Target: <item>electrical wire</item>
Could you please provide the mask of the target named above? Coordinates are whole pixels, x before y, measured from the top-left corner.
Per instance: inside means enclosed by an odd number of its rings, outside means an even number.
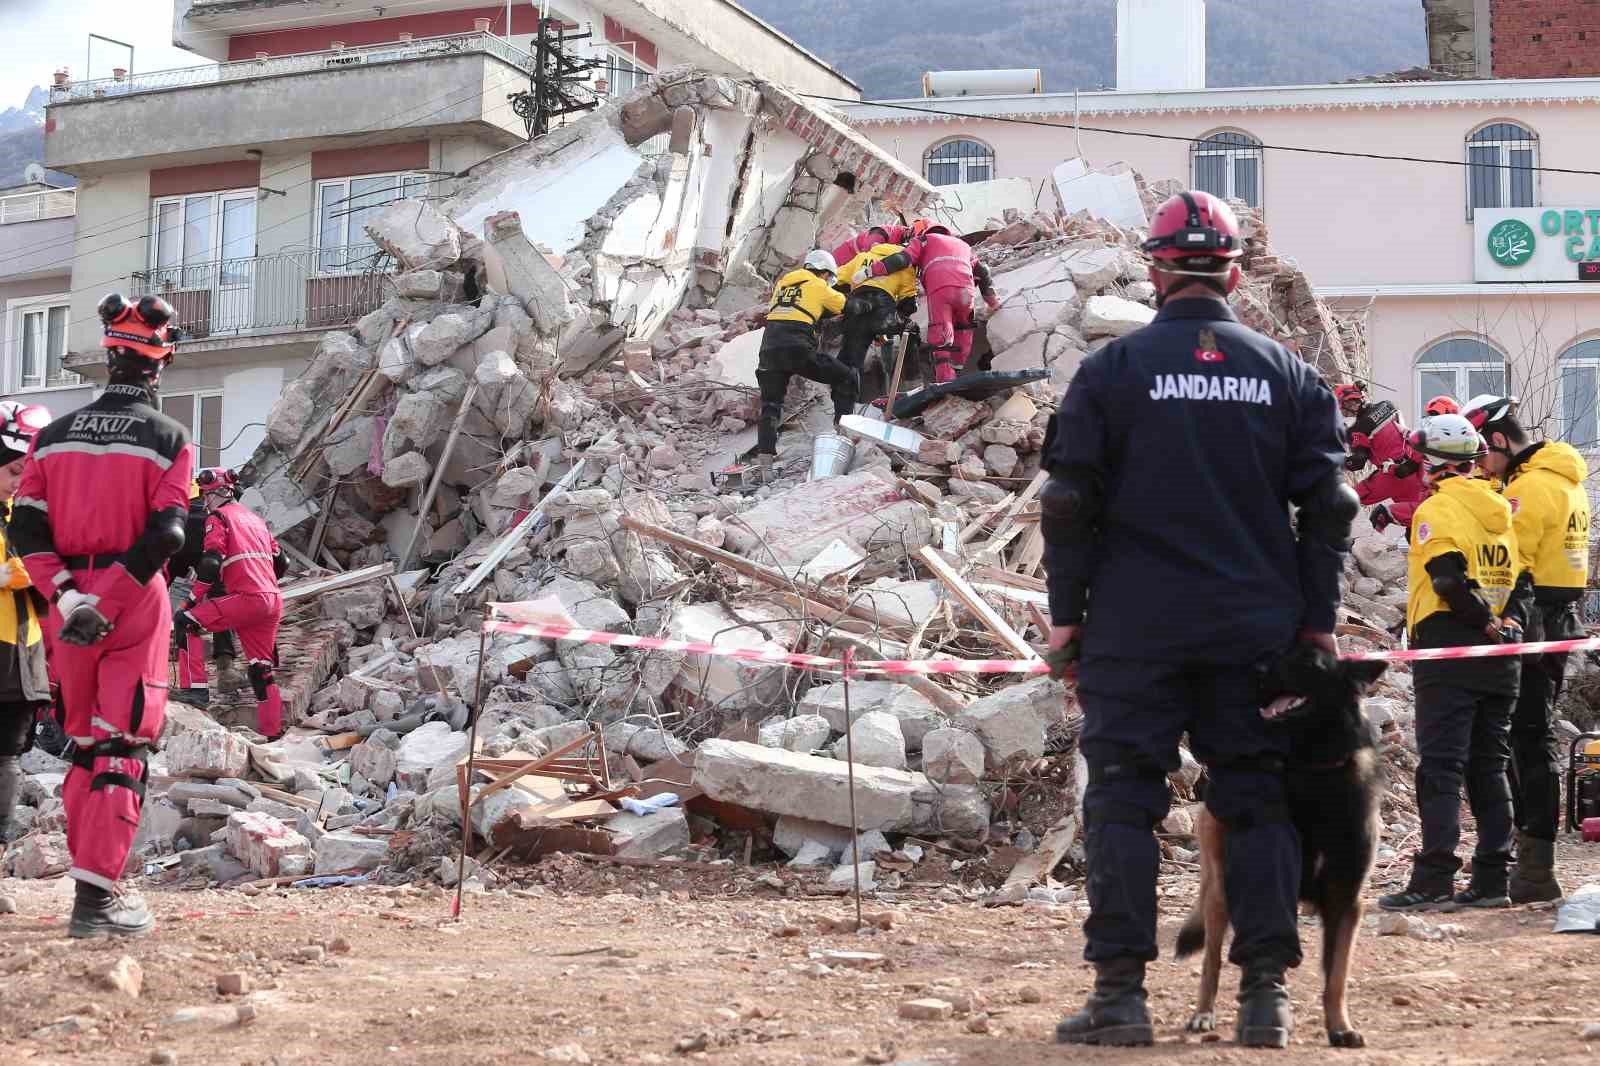
[[[982,115],[902,104],[861,101],[822,95],[801,93],[806,98],[856,107],[876,107],[936,116],[948,119],[966,119],[1035,126],[1063,130],[1078,130],[1109,135],[1202,144],[1209,143],[1211,138],[1097,127],[1004,115]],[[1600,177],[1600,170],[1539,166],[1526,167],[1508,163],[1490,163],[1332,149],[1259,143],[1250,147],[1262,150],[1370,160],[1456,167],[1481,167],[1546,173]]]

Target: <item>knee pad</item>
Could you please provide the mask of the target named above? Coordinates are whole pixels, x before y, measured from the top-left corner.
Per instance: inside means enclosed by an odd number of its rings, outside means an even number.
[[[275,681],[274,669],[272,663],[264,660],[252,660],[248,666],[247,671],[252,690],[258,700],[265,699]]]
[[[71,754],[71,763],[91,775],[89,791],[96,792],[112,786],[126,787],[135,795],[136,806],[142,806],[148,775],[149,746],[132,744],[120,738],[116,738],[77,748]]]

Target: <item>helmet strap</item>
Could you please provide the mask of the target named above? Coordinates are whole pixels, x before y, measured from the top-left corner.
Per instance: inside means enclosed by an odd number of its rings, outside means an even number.
[[[1197,283],[1213,291],[1219,299],[1226,301],[1229,295],[1228,281],[1232,269],[1219,272],[1197,271],[1166,267],[1158,263],[1155,267],[1157,272],[1170,276],[1196,279],[1192,284]],[[1156,299],[1158,309],[1165,304],[1171,291],[1183,287],[1184,283],[1174,281],[1158,290]]]

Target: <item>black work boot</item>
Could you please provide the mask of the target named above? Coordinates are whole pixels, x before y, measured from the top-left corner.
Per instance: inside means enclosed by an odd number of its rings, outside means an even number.
[[[143,936],[152,929],[154,922],[142,899],[134,895],[123,896],[78,880],[68,935],[74,938],[91,938],[121,936],[132,937]]]
[[[1240,1046],[1258,1048],[1287,1048],[1292,1028],[1292,1015],[1284,968],[1276,965],[1252,965],[1246,967],[1241,977],[1235,1035],[1236,1041]]]
[[[1456,906],[1484,909],[1510,907],[1507,889],[1507,868],[1504,861],[1479,862],[1475,859],[1472,865],[1472,875],[1467,889],[1454,895],[1453,901]]]
[[[1097,974],[1094,988],[1084,1008],[1060,1021],[1056,1028],[1056,1043],[1119,1046],[1148,1046],[1153,1044],[1153,1029],[1146,1006],[1146,994],[1143,984],[1145,964],[1139,959],[1122,958],[1096,963]]]
[[[1511,873],[1508,892],[1510,902],[1518,905],[1536,902],[1554,901],[1563,897],[1563,889],[1555,875],[1555,845],[1553,841],[1540,840],[1519,834],[1516,864]]]

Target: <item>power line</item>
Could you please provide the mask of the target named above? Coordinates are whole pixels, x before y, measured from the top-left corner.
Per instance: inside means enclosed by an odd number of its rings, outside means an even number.
[[[857,107],[869,106],[937,116],[948,119],[952,118],[1026,125],[1120,136],[1181,142],[1191,144],[1211,144],[1211,138],[1107,128],[1003,115],[978,115],[903,104],[868,102],[815,94],[799,94],[808,98]],[[1444,159],[1298,146],[1272,145],[1258,142],[1249,147],[1273,151],[1381,161],[1457,167],[1480,167],[1546,173],[1600,177],[1600,170],[1593,170]]]

